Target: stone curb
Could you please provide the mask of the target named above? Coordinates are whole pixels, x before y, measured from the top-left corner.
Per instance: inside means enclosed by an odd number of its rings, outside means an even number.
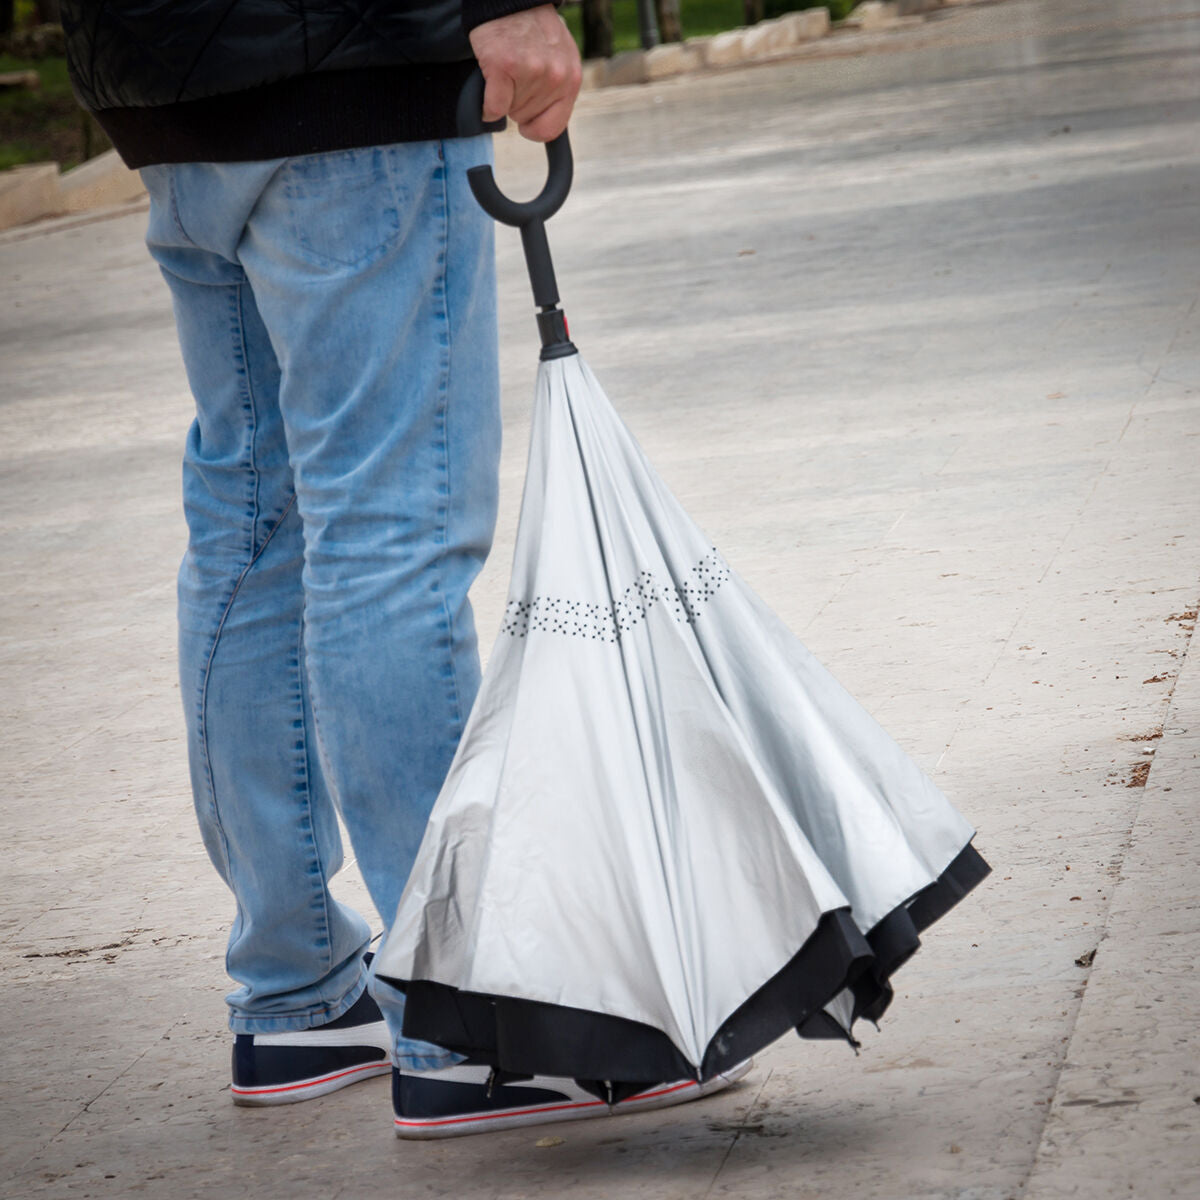
[[[584,62],[582,90],[589,91],[605,87],[641,84],[693,72],[777,59],[788,55],[797,47],[823,38],[835,31],[877,32],[895,27],[906,21],[954,4],[957,0],[863,0],[844,21],[832,22],[828,8],[811,8],[709,36],[660,45],[649,50],[626,51],[607,59],[595,59]]]
[[[73,214],[122,204],[139,198],[146,193],[138,172],[126,167],[115,150],[110,150],[64,173],[53,162],[14,168],[0,174],[0,230],[48,217]]]
[[[0,179],[0,229],[32,221],[57,211],[59,170],[55,163],[42,163],[16,167],[4,172]]]

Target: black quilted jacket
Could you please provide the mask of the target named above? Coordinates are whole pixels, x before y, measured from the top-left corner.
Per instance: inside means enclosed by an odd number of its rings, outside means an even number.
[[[61,11],[72,81],[81,103],[94,113],[130,167],[166,162],[254,160],[375,144],[454,136],[454,102],[473,64],[467,33],[480,23],[543,3],[547,0],[62,0]]]

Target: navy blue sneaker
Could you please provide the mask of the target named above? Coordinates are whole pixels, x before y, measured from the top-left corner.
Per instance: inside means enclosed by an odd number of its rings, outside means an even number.
[[[541,1076],[505,1083],[493,1082],[489,1066],[466,1062],[439,1070],[416,1072],[392,1069],[394,1124],[398,1138],[431,1139],[532,1125],[668,1107],[719,1092],[745,1075],[753,1066],[752,1060],[747,1060],[702,1085],[690,1079],[659,1085],[611,1105],[584,1090],[571,1079]]]
[[[391,1069],[391,1037],[380,1010],[366,992],[338,1019],[313,1029],[261,1034],[237,1034],[232,1053],[232,1094],[235,1105],[260,1106],[292,1103],[320,1096]]]

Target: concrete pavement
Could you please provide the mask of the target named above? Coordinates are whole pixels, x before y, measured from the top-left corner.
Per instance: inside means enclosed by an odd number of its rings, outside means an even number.
[[[0,793],[10,848],[0,938],[8,1013],[0,1056],[0,1191],[15,1197],[415,1196],[948,1198],[1195,1196],[1200,1169],[1198,786],[1200,675],[1192,640],[1200,589],[1200,69],[1200,0],[1013,0],[955,9],[953,17],[771,66],[587,95],[574,125],[578,185],[550,232],[572,333],[658,468],[719,548],[976,823],[995,875],[928,935],[880,1032],[863,1031],[864,1051],[785,1038],[739,1088],[683,1109],[425,1146],[392,1139],[384,1080],[286,1110],[238,1110],[228,1102],[222,959],[230,905],[193,832],[173,667],[172,578],[182,543],[177,456],[190,409],[164,288],[140,247],[144,212],[0,236]],[[536,340],[515,236],[500,235],[507,428],[499,544],[475,597],[484,641],[499,625],[523,466]],[[499,152],[506,185],[532,188],[537,156],[507,145]],[[340,891],[367,905],[353,868]]]

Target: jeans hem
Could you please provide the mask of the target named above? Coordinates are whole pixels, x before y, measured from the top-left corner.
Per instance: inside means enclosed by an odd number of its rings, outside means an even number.
[[[414,1072],[437,1070],[452,1066],[465,1060],[465,1056],[446,1050],[440,1050],[430,1045],[428,1049],[436,1051],[435,1053],[421,1052],[407,1052],[402,1048],[406,1043],[406,1039],[397,1039],[393,1047],[393,1062],[397,1069]]]
[[[257,1017],[236,1014],[232,1010],[229,1015],[229,1029],[236,1034],[244,1034],[290,1032],[315,1028],[336,1020],[347,1012],[359,1000],[366,988],[367,976],[364,970],[350,991],[336,1004],[316,1004],[305,1010],[292,1013]]]

